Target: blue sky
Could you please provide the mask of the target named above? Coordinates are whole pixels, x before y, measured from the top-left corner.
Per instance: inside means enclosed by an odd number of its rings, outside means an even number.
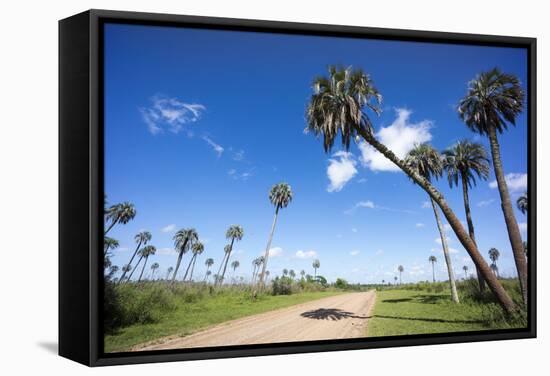
[[[404,265],[403,281],[431,280],[430,254],[438,257],[437,279],[446,279],[445,265],[432,209],[424,207],[429,196],[365,144],[353,145],[348,154],[337,145],[330,154],[323,153],[322,142],[304,131],[304,113],[314,77],[325,73],[329,63],[360,67],[370,73],[383,98],[383,115],[373,118],[378,137],[399,155],[407,152],[415,143],[428,141],[441,150],[466,137],[488,145],[486,140],[470,132],[460,121],[454,107],[465,93],[467,82],[480,72],[497,66],[527,82],[526,51],[521,49],[219,31],[111,24],[105,25],[105,189],[109,202],[131,201],[136,205],[137,217],[126,225],[116,225],[109,235],[119,240],[121,247],[114,252],[113,264],[121,266],[127,262],[135,246],[133,236],[144,228],[151,232],[158,251],[149,262],[159,262],[161,275],[176,261],[172,237],[177,228],[195,227],[206,249],[198,261],[197,278],[204,274],[204,260],[211,256],[216,262],[212,270],[217,271],[226,241],[224,234],[230,224],[242,224],[246,235],[235,247],[233,258],[241,262],[235,276],[251,277],[252,260],[264,252],[274,212],[267,193],[273,184],[284,181],[291,185],[295,200],[280,213],[268,268],[274,276],[284,268],[313,274],[312,262],[316,257],[322,263],[318,273],[333,281],[340,276],[352,282],[370,283],[393,279],[398,265]],[[488,182],[481,181],[470,193],[477,242],[484,257],[492,246],[500,250],[499,269],[504,276],[516,274],[492,172]],[[522,114],[516,125],[500,137],[502,157],[513,200],[527,188],[527,120]],[[456,275],[463,276],[462,265],[474,269],[469,257],[455,237],[448,232]],[[461,190],[450,190],[445,179],[436,183],[460,218],[465,219]],[[515,210],[523,234],[526,238],[526,216]]]

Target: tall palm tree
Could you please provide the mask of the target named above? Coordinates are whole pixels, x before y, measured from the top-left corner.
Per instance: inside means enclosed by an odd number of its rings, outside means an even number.
[[[185,272],[183,279],[183,281],[185,281],[189,272],[189,281],[191,281],[194,268],[196,260],[198,255],[202,254],[204,250],[204,245],[198,240],[193,243],[191,247],[192,253],[193,254],[191,259]]]
[[[106,235],[117,223],[126,224],[136,216],[136,212],[135,208],[133,204],[129,202],[124,202],[117,204],[113,205],[106,210],[105,217],[106,221],[110,221],[110,224],[104,233]]]
[[[402,272],[404,271],[404,267],[401,265],[398,266],[399,278],[399,283],[401,286],[402,282]]]
[[[499,277],[499,273],[498,266],[497,267],[496,263],[492,263],[490,266],[493,272],[497,278]]]
[[[443,169],[443,164],[441,156],[431,145],[424,143],[415,146],[406,156],[405,162],[411,169],[415,171],[427,181],[431,181],[432,177],[438,178],[442,175]],[[441,241],[448,272],[452,302],[459,303],[458,293],[456,287],[454,272],[447,242],[447,236],[439,215],[438,205],[430,195],[430,199],[434,213],[435,218]]]
[[[306,274],[305,270],[302,270],[300,271],[301,279],[304,279],[304,275]]]
[[[488,252],[490,260],[491,258],[492,264],[496,267],[492,268],[494,272],[496,269],[496,274],[498,278],[498,271],[497,262],[500,256],[500,252],[496,248],[491,248]]]
[[[266,270],[265,275],[266,281],[266,283],[269,277],[270,273],[270,271],[268,270]]]
[[[239,225],[231,225],[226,232],[226,239],[230,239],[229,250],[226,254],[225,265],[224,263],[223,270],[221,276],[221,283],[223,283],[229,259],[232,252],[235,240],[239,241],[244,237],[244,232],[243,228]]]
[[[294,279],[296,275],[295,271],[291,269],[290,271],[289,269],[289,276],[293,279]]]
[[[151,280],[155,279],[154,278],[154,275],[156,271],[160,266],[157,262],[156,262],[151,265],[152,274],[151,272]]]
[[[316,273],[318,268],[320,268],[320,261],[317,259],[313,261],[312,266],[314,269],[314,279],[316,279]]]
[[[240,266],[240,262],[236,260],[231,263],[231,267],[233,270],[233,274],[235,274],[236,269]]]
[[[288,274],[288,269],[284,268],[282,271],[283,276],[285,276],[285,278]]]
[[[463,140],[458,142],[448,149],[443,152],[444,158],[444,166],[447,172],[447,176],[450,187],[459,186],[459,180],[462,186],[464,204],[469,234],[472,241],[476,243],[474,227],[471,214],[468,190],[477,184],[476,178],[487,180],[490,171],[488,158],[484,146],[478,143]],[[476,268],[480,291],[483,292],[485,288],[485,283],[480,271]]]
[[[150,232],[146,231],[142,231],[135,235],[134,239],[137,244],[137,245],[128,263],[130,265],[132,265],[132,263],[141,246],[145,246],[152,238],[152,236]],[[123,280],[126,274],[124,271],[119,281],[119,284]]]
[[[467,277],[468,266],[464,265],[463,268],[462,268],[465,274],[465,278],[464,278],[466,281]]]
[[[221,273],[222,269],[226,264],[226,259],[227,261],[232,250],[230,244],[228,244],[224,246],[224,255],[221,262],[216,275],[218,277],[214,280],[216,285],[219,283],[223,283],[223,281],[221,277]]]
[[[210,268],[214,263],[214,262],[213,258],[207,258],[205,261],[206,270],[205,275],[204,281],[206,281],[207,277],[212,273],[208,274]]]
[[[140,282],[142,278],[149,256],[154,255],[156,252],[156,247],[151,245],[148,245],[141,249],[140,253],[142,258],[144,258],[144,263],[142,269],[142,270],[138,279],[138,282]]]
[[[211,270],[207,270],[205,274],[205,278],[204,280],[205,282],[208,281],[209,276],[212,274]]]
[[[436,256],[431,255],[428,260],[432,265],[433,282],[435,283],[435,267],[434,267],[437,260]]]
[[[323,145],[326,152],[330,152],[339,133],[344,147],[348,151],[352,139],[358,140],[361,138],[397,166],[433,198],[441,209],[445,217],[461,243],[471,257],[483,276],[496,299],[505,311],[510,314],[516,311],[517,307],[482,257],[476,245],[471,239],[465,230],[460,221],[443,196],[431,183],[416,172],[384,145],[377,140],[370,118],[364,110],[368,109],[377,115],[381,112],[380,105],[382,97],[374,85],[370,77],[360,69],[344,68],[330,66],[328,77],[319,77],[314,80],[313,85],[314,92],[308,104],[306,113],[307,123],[306,132],[311,132],[317,136],[323,135]]]
[[[253,273],[252,281],[254,284],[254,282],[258,276],[260,271],[260,268],[264,262],[264,258],[265,257],[261,256],[253,260],[253,268],[254,266]]]
[[[394,282],[397,283],[398,277],[396,276],[394,276]]]
[[[524,194],[520,196],[517,200],[517,206],[520,211],[524,214],[527,213],[528,209],[528,195],[526,191]]]
[[[173,238],[175,247],[178,252],[178,257],[175,269],[172,278],[172,283],[174,282],[181,263],[182,258],[184,254],[188,252],[194,242],[198,241],[198,234],[194,228],[185,229],[185,228],[177,231]]]
[[[128,264],[127,264],[122,267],[122,270],[124,274],[125,274],[132,270],[132,266]],[[122,275],[119,279],[119,283],[123,282],[122,281]]]
[[[109,268],[109,272],[107,276],[108,276],[109,280],[111,278],[118,272],[119,268],[117,265],[111,265]]]
[[[119,243],[118,240],[115,239],[110,237],[105,236],[104,239],[104,257],[106,257],[108,255],[109,251],[113,250],[119,247]]]
[[[514,75],[501,72],[497,67],[489,71],[481,73],[469,83],[467,93],[461,100],[458,107],[458,113],[469,129],[482,135],[487,135],[489,139],[494,170],[500,196],[502,209],[517,270],[524,303],[527,303],[528,296],[527,285],[527,265],[523,249],[520,230],[514,214],[508,188],[506,182],[500,152],[500,148],[497,134],[502,133],[507,129],[509,124],[515,125],[515,119],[523,110],[525,99],[525,93],[518,78]]]
[[[264,275],[268,264],[269,254],[277,220],[279,210],[287,207],[293,198],[293,193],[289,184],[285,183],[278,183],[273,186],[270,191],[269,195],[269,199],[271,203],[275,206],[275,213],[273,221],[269,238],[267,244],[264,256],[264,261],[263,263],[259,281],[259,285],[262,286],[264,285]]]
[[[174,268],[170,266],[167,270],[166,278],[164,279],[168,280],[169,276],[172,272],[174,269]]]

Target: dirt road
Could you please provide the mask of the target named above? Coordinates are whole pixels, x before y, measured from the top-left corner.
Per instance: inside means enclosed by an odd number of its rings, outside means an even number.
[[[155,343],[135,347],[133,351],[186,348],[283,342],[364,337],[366,332],[367,318],[375,300],[374,290],[366,292],[348,293],[321,299],[277,310],[251,316],[223,323],[185,337],[167,338],[159,340]]]

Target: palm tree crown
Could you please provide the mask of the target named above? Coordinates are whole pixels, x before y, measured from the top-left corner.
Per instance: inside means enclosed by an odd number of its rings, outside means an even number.
[[[493,262],[494,264],[497,261],[500,255],[500,252],[495,248],[491,248],[488,252],[490,258]]]
[[[186,253],[191,247],[194,242],[198,241],[198,234],[194,228],[188,229],[181,229],[177,231],[173,238],[174,242],[175,248],[182,253]]]
[[[134,239],[136,242],[137,243],[141,243],[142,245],[146,245],[152,238],[152,236],[150,232],[146,231],[140,231],[139,233],[135,235]]]
[[[240,266],[240,262],[236,260],[231,263],[231,267],[232,267],[234,271]]]
[[[435,263],[437,262],[437,260],[436,256],[432,256],[434,255],[430,256],[428,260],[430,261],[428,262]]]
[[[398,270],[401,274],[404,270],[404,267],[401,265],[398,266]]]
[[[427,180],[430,181],[432,176],[439,178],[442,174],[443,168],[443,164],[441,156],[438,151],[429,144],[425,143],[417,144],[407,155],[405,161],[409,167],[410,167]]]
[[[243,228],[239,225],[231,225],[226,232],[226,238],[229,239],[241,240],[244,236],[244,232]]]
[[[507,123],[515,125],[515,119],[518,114],[522,112],[525,98],[525,94],[517,77],[513,75],[501,72],[497,67],[489,71],[481,73],[473,80],[469,83],[467,95],[461,100],[458,107],[458,111],[461,118],[470,129],[480,134],[488,134],[489,127],[495,127],[500,134],[507,128]]]
[[[528,211],[528,195],[526,191],[524,194],[520,196],[517,200],[517,206],[520,211],[524,214]]]
[[[316,269],[320,268],[320,261],[317,259],[313,261],[312,265],[314,269]]]
[[[192,246],[192,250],[193,254],[198,255],[202,254],[204,250],[204,245],[200,241],[196,241]]]
[[[156,253],[156,247],[152,245],[147,245],[140,250],[139,253],[142,257],[146,258]]]
[[[463,140],[458,142],[454,145],[443,152],[444,160],[444,168],[446,169],[448,181],[451,187],[459,185],[459,180],[463,178],[470,188],[476,184],[476,174],[479,179],[487,180],[489,173],[489,161],[485,148],[479,143],[471,142],[467,140]]]
[[[205,260],[205,264],[207,267],[211,267],[214,263],[214,260],[211,258],[209,258]]]
[[[292,200],[293,194],[290,186],[286,183],[278,183],[273,186],[269,194],[269,198],[271,202],[277,209],[281,208],[285,208]]]
[[[324,148],[326,152],[330,151],[339,132],[341,132],[341,138],[344,148],[348,150],[351,142],[358,134],[358,129],[372,134],[372,123],[368,115],[362,110],[365,106],[373,111],[377,115],[381,112],[380,107],[382,96],[375,87],[369,75],[361,69],[357,69],[329,66],[328,71],[328,77],[316,77],[313,83],[314,92],[311,98],[306,111],[307,123],[306,132],[311,131],[317,136],[322,134],[324,138]]]

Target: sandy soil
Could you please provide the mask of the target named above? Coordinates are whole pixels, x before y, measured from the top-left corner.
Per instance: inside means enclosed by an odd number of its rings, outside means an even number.
[[[325,298],[277,310],[251,316],[223,323],[185,337],[170,337],[158,340],[152,343],[136,346],[132,351],[186,348],[269,343],[364,337],[366,333],[367,319],[375,301],[375,291],[349,293]]]

